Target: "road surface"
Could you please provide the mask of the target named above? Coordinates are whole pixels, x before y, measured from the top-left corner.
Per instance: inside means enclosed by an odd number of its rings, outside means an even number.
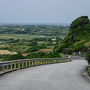
[[[90,90],[90,83],[86,78],[82,76],[81,72],[83,68],[87,65],[87,62],[82,59],[78,58],[74,58],[72,62],[64,63],[54,64],[38,66],[25,69],[20,70],[6,74],[2,76],[0,76],[0,90]]]

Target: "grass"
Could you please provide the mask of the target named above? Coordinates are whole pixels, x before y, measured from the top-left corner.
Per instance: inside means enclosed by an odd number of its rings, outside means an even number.
[[[50,45],[52,46],[47,46],[48,49],[54,49],[54,45]]]
[[[16,40],[17,39],[23,39],[30,40],[36,38],[40,38],[42,36],[38,35],[34,35],[24,34],[0,34],[0,39],[11,39],[11,38]],[[56,38],[58,36],[45,36],[44,38],[48,37],[52,38]],[[61,35],[59,37],[63,38],[65,37]]]
[[[87,70],[87,72],[90,76],[90,65]]]
[[[23,53],[24,52],[29,48],[32,46],[29,46],[29,44],[22,42],[24,43],[14,43],[10,45],[12,47],[8,49],[10,49],[10,51],[19,52]]]
[[[41,36],[37,35],[33,35],[23,34],[0,34],[0,39],[12,39],[10,38],[17,39],[23,39],[30,40],[34,38],[39,38]]]

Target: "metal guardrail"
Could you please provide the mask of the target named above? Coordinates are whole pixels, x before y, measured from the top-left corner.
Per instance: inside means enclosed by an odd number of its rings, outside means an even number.
[[[0,62],[0,75],[4,74],[5,73],[6,73],[20,69],[21,69],[34,66],[46,64],[58,63],[71,61],[71,59],[69,58],[34,58],[32,59],[26,59],[18,60],[8,61]]]

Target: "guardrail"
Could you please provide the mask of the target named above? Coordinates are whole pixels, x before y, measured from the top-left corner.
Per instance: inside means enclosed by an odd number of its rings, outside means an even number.
[[[46,64],[59,63],[64,62],[68,62],[72,60],[69,58],[42,58],[44,59],[40,58],[36,58],[38,59],[35,58],[33,59],[28,59],[18,60],[10,61],[0,62],[0,75],[13,71],[20,69],[26,68],[30,67],[35,66]]]

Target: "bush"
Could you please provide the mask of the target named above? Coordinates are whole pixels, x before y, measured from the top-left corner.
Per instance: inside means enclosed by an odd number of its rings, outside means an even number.
[[[44,58],[45,55],[46,57],[46,53],[42,52],[36,52],[38,53],[33,53],[29,54],[26,58]]]
[[[39,51],[37,50],[41,49],[46,49],[48,47],[44,44],[40,45],[35,45],[25,51],[28,53],[33,52]]]
[[[35,52],[39,50],[40,49],[36,46],[33,46],[33,47],[26,50],[26,53]]]
[[[89,52],[86,56],[86,60],[88,61],[88,64],[90,64],[90,54]]]
[[[42,44],[36,47],[40,48],[38,49],[46,49],[48,47],[44,44]]]
[[[13,55],[7,55],[4,59],[4,61],[9,61],[14,60],[23,59],[25,58],[21,55],[23,54],[17,54]]]
[[[52,52],[51,53],[41,52],[36,52],[38,53],[33,53],[29,54],[26,58],[60,58],[62,56],[58,53]]]
[[[36,41],[32,41],[31,44],[32,46],[37,45],[37,42]]]
[[[82,43],[81,43],[77,44],[77,45],[73,47],[73,51],[75,52],[76,51],[80,51],[84,49],[84,44]]]

